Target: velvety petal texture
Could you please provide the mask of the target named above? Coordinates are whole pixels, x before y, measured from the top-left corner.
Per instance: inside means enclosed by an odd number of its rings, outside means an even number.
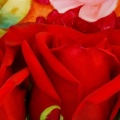
[[[14,120],[23,120],[27,117],[31,120],[44,120],[42,119],[52,120],[111,120],[115,119],[117,115],[120,108],[120,74],[120,57],[119,53],[120,47],[120,40],[119,42],[120,34],[120,30],[108,29],[104,29],[103,31],[91,34],[85,34],[75,30],[63,26],[57,25],[52,25],[33,23],[27,23],[10,27],[8,31],[0,40],[0,81],[0,119],[3,120],[7,119]],[[71,18],[75,15],[69,13]]]

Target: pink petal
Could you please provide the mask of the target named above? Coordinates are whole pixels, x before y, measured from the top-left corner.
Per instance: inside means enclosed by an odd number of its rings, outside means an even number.
[[[75,8],[84,4],[85,3],[82,3],[78,0],[63,0],[65,1],[61,0],[50,0],[51,3],[54,7],[56,9],[61,13],[63,13],[73,8]]]
[[[99,19],[108,15],[113,12],[113,11],[115,8],[117,4],[117,0],[107,0],[101,4],[94,5],[86,4],[80,9],[79,16],[80,17],[85,20],[91,22],[93,22]]]
[[[106,0],[77,0],[80,1],[82,3],[96,5],[94,4],[98,4],[104,2]]]

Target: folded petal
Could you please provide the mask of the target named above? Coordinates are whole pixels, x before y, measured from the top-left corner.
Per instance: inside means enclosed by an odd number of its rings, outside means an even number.
[[[119,0],[107,0],[102,3],[94,5],[89,4],[85,4],[80,10],[79,15],[79,17],[87,21],[92,22],[97,21],[97,20],[110,14],[111,12],[112,14],[112,12],[115,8],[117,4],[117,1]]]
[[[33,77],[32,80],[33,84],[32,91],[30,96],[29,105],[29,111],[30,119],[33,120],[39,120],[40,118],[40,116],[45,109],[53,105],[57,105],[60,106],[60,99],[55,90],[48,77],[44,71],[42,67],[34,54],[30,47],[26,41],[25,41],[22,43],[22,47],[23,55],[25,58],[25,60],[28,66]],[[56,120],[56,119],[59,115],[60,110],[58,108],[56,114],[52,114],[52,118],[51,119],[53,120],[53,116],[55,120]]]
[[[18,72],[9,78],[0,89],[0,105],[1,105],[9,94],[13,91],[16,86],[23,82],[28,75],[29,75],[29,71],[28,68],[24,68],[24,69]]]
[[[80,119],[85,120],[108,120],[110,117],[112,110],[113,109],[117,99],[117,94],[120,90],[120,75],[118,75],[118,76],[114,78],[114,79],[103,86],[95,91],[84,99],[83,102],[81,102],[73,117],[73,120],[77,119],[78,120],[82,120]],[[112,117],[114,116],[111,117],[113,118],[116,116]]]
[[[25,120],[26,116],[25,99],[25,97],[26,91],[19,86],[21,82],[22,82],[27,78],[29,74],[29,70],[26,68],[25,68],[11,76],[4,84],[0,89],[0,114],[1,112],[0,116],[1,116],[2,113],[2,118],[0,117],[0,120],[8,120],[6,119],[13,120]]]
[[[63,65],[59,62],[50,49],[49,50],[47,44],[46,46],[46,41],[51,44],[54,44],[54,42],[52,43],[48,40],[52,40],[51,35],[46,33],[41,33],[37,35],[37,44],[39,52],[41,53],[43,57],[42,60],[42,65],[46,72],[49,77],[50,80],[54,87],[61,99],[61,113],[65,119],[70,120],[81,98],[81,94],[80,83]]]

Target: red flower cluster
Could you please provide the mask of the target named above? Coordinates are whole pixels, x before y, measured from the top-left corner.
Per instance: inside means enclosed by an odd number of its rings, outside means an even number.
[[[56,10],[52,11],[48,16],[47,19],[46,19],[42,17],[38,17],[36,21],[38,23],[43,23],[52,24],[63,25],[63,26],[72,28],[84,33],[93,33],[103,30],[110,28],[112,28],[116,27],[117,21],[116,23],[117,17],[115,13],[116,12],[113,12],[109,15],[106,17],[100,19],[95,22],[88,22],[82,19],[78,16],[80,7],[77,8],[73,9],[72,9],[62,14],[58,13],[58,11]]]
[[[120,74],[119,76],[120,68],[120,30],[107,29],[101,32],[96,33],[92,34],[84,34],[80,32],[74,30],[70,28],[60,26],[52,25],[48,25],[33,23],[27,23],[10,27],[7,33],[1,38],[0,43],[0,62],[1,66],[0,71],[0,115],[0,120],[25,120],[26,116],[29,116],[30,120],[42,120],[46,118],[46,116],[48,120],[58,120],[62,119],[67,120],[109,120],[117,119],[120,106]]]

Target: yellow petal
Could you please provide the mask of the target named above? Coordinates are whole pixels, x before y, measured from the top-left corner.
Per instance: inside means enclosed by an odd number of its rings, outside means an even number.
[[[31,5],[31,0],[9,0],[6,2],[5,3],[0,10],[0,28],[6,28],[10,27],[10,26],[18,23],[26,16],[30,9]]]
[[[0,8],[8,1],[6,0],[0,0]]]

